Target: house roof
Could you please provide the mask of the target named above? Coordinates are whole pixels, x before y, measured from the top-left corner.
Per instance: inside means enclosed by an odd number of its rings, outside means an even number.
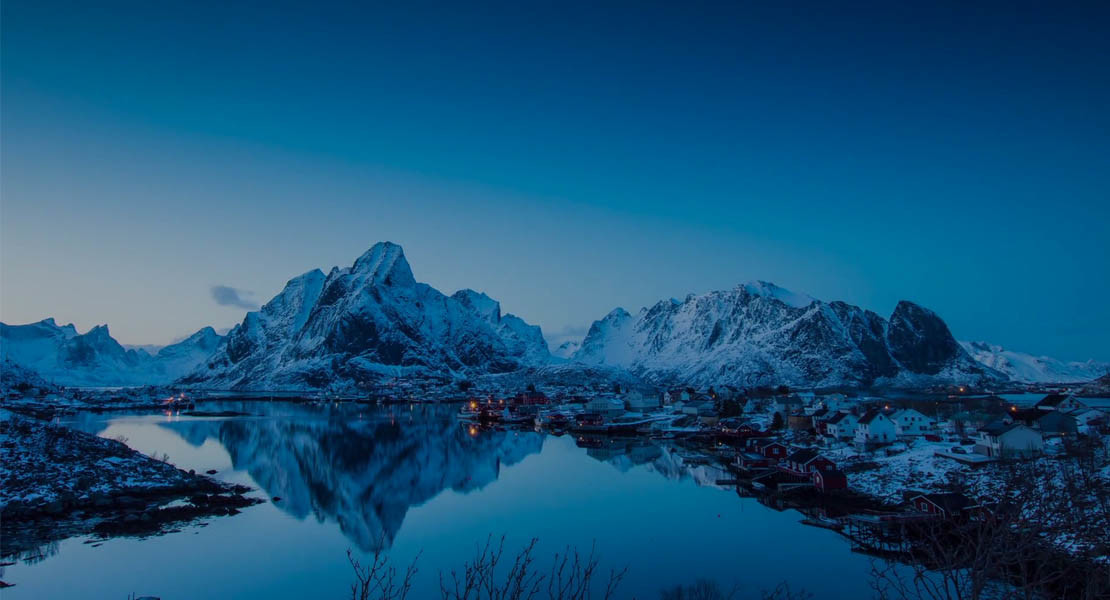
[[[1008,424],[1002,421],[994,421],[978,429],[978,431],[986,433],[993,436],[997,436],[1020,425],[1021,424]]]
[[[839,412],[828,418],[827,423],[832,424],[836,424],[843,420],[849,416],[855,416],[848,413]]]
[[[1045,414],[1045,411],[1040,411],[1032,408],[1030,409],[1024,409],[1011,412],[1007,414],[1013,419],[1022,421],[1027,423],[1035,420]]]
[[[858,421],[859,424],[869,424],[876,418],[882,414],[879,410],[871,409],[864,414]]]
[[[973,501],[962,494],[961,493],[938,493],[922,494],[911,499],[915,502],[917,498],[924,498],[933,504],[941,508],[948,513],[954,513],[973,505]]]
[[[1034,405],[1036,406],[1055,407],[1071,396],[1070,394],[1063,394],[1055,393],[1048,395]]]
[[[821,455],[816,449],[802,449],[790,454],[787,458],[788,461],[803,464],[807,464]]]
[[[820,418],[825,416],[829,411],[826,409],[822,408],[817,410],[813,412],[811,416],[814,418]]]
[[[1058,411],[1049,411],[1045,414],[1036,420],[1042,430],[1049,429],[1056,431],[1074,431],[1077,426],[1077,421],[1075,417],[1070,414],[1065,414]]]

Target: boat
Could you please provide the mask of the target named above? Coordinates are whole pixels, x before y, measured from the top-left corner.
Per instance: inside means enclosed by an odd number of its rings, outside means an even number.
[[[612,435],[633,434],[646,434],[651,432],[652,425],[659,419],[655,417],[622,416],[609,420],[597,413],[583,413],[576,416],[574,422],[569,429],[576,433],[591,433]]]

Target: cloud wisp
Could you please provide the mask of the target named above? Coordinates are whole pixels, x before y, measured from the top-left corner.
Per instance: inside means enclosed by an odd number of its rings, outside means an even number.
[[[255,310],[259,308],[258,303],[248,298],[251,294],[251,292],[224,285],[213,285],[210,289],[211,296],[216,303],[222,306],[230,306],[250,310]]]

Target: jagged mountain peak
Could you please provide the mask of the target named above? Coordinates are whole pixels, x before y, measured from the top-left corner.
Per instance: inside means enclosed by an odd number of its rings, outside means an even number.
[[[628,311],[621,307],[617,307],[611,311],[605,316],[603,320],[614,321],[619,321],[627,319],[631,317],[631,315]]]
[[[942,321],[933,312],[908,302],[898,304],[891,322],[870,311],[841,302],[825,303],[766,282],[757,281],[740,284],[729,290],[690,295],[681,304],[665,300],[626,318],[616,311],[594,324],[572,359],[589,364],[623,367],[651,381],[709,385],[722,383],[742,386],[780,384],[807,386],[863,386],[912,380],[916,384],[926,377],[981,379],[990,376],[959,347]]]
[[[380,285],[392,285],[401,286],[412,285],[416,283],[410,267],[404,255],[402,247],[391,242],[378,242],[356,260],[352,268],[352,273],[366,275],[371,282]]]
[[[501,319],[501,310],[499,302],[491,298],[485,293],[466,288],[458,291],[451,297],[466,306],[476,314],[489,322],[498,323]]]
[[[110,333],[107,323],[92,327],[85,335],[88,339],[95,339],[107,341],[108,339],[112,339]]]
[[[369,384],[381,379],[416,374],[467,376],[471,373],[504,372],[551,358],[540,330],[513,315],[501,313],[499,303],[482,293],[464,289],[448,297],[426,284],[416,282],[400,246],[385,241],[375,245],[346,269],[333,268],[325,278],[319,270],[291,280],[281,292],[257,312],[251,312],[229,333],[226,344],[204,366],[186,378],[185,382],[245,389],[298,389]]]
[[[805,294],[796,293],[781,287],[773,283],[760,280],[754,280],[738,285],[736,289],[744,292],[750,295],[779,301],[794,308],[803,308],[813,303],[815,299]]]

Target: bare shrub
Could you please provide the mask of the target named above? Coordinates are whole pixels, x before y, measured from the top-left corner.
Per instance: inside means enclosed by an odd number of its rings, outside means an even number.
[[[1104,533],[1110,528],[1110,484],[1099,472],[1107,462],[1099,447],[1077,450],[1075,457],[1011,462],[998,465],[996,496],[978,510],[954,520],[938,520],[912,528],[907,564],[901,567],[891,559],[873,561],[872,584],[880,599],[915,600],[1031,600],[1044,597],[1066,597],[1081,600],[1104,598],[1110,593],[1110,571],[1094,559],[1106,553],[1110,542]]]
[[[351,585],[351,600],[405,600],[410,590],[417,571],[416,565],[419,555],[410,564],[399,579],[398,569],[393,566],[383,551],[376,551],[368,565],[363,566],[353,555],[349,549],[347,555],[358,582]]]
[[[534,538],[515,556],[506,569],[499,570],[504,554],[505,536],[500,537],[495,546],[491,535],[482,546],[476,546],[474,559],[466,562],[461,572],[452,570],[448,577],[440,573],[441,597],[445,600],[529,600],[541,597],[541,592],[545,590],[548,600],[587,600],[594,597],[595,592],[601,592],[599,597],[606,600],[613,598],[626,570],[610,570],[605,581],[595,581],[598,571],[599,562],[594,546],[585,557],[575,549],[567,548],[563,553],[555,555],[550,571],[546,574],[536,571],[534,553],[538,539]],[[594,590],[596,585],[604,589]]]

